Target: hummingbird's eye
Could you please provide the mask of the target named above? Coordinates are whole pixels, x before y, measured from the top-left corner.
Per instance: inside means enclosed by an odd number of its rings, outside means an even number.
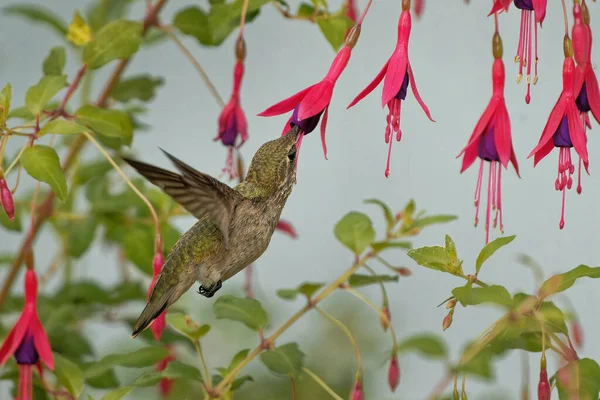
[[[296,146],[294,146],[289,150],[288,155],[288,159],[292,161],[295,160],[297,151]]]

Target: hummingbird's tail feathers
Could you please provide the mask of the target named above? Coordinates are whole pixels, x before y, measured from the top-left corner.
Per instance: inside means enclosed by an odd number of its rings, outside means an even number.
[[[155,185],[160,187],[164,190],[168,192],[168,189],[173,188],[180,189],[185,188],[185,184],[183,183],[182,176],[176,173],[139,161],[124,157],[122,159],[135,169],[139,173]]]
[[[156,298],[154,291],[144,309],[138,318],[131,336],[133,338],[137,337],[142,332],[149,327],[154,320],[174,301],[173,297],[175,293],[175,286],[167,290],[160,298]]]

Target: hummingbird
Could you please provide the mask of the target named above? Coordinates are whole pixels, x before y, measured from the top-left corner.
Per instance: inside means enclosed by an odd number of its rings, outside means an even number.
[[[151,183],[159,187],[176,202],[198,219],[192,227],[182,235],[171,250],[151,292],[146,305],[136,322],[132,335],[133,339],[144,330],[166,309],[178,300],[197,280],[200,284],[198,293],[210,299],[222,287],[222,283],[239,272],[259,258],[267,249],[285,204],[295,184],[297,143],[300,127],[295,126],[279,138],[266,142],[258,149],[251,162],[245,179],[233,188],[210,176],[197,170],[161,149],[180,172],[176,173],[129,158],[123,159]]]

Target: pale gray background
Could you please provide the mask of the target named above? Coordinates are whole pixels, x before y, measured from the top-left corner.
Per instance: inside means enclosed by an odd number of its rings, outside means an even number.
[[[383,225],[379,209],[361,203],[366,198],[378,197],[399,210],[411,197],[430,213],[457,213],[459,221],[427,230],[416,240],[415,245],[442,244],[446,233],[452,236],[468,271],[485,241],[483,227],[473,228],[473,196],[477,166],[459,176],[460,160],[456,159],[491,95],[491,39],[494,21],[486,16],[492,2],[428,1],[422,20],[414,22],[410,45],[410,56],[420,92],[438,123],[429,123],[411,93],[402,108],[403,142],[394,144],[391,178],[384,178],[386,147],[384,140],[385,113],[380,106],[381,87],[349,112],[344,108],[376,74],[394,49],[400,1],[376,1],[363,26],[362,35],[349,64],[336,86],[330,110],[328,132],[329,162],[323,158],[317,131],[306,138],[300,158],[297,184],[282,216],[293,222],[301,238],[295,241],[276,233],[266,254],[258,262],[259,297],[271,312],[274,328],[301,305],[281,302],[275,295],[276,288],[292,287],[305,280],[330,282],[352,262],[352,257],[332,235],[333,225],[350,209],[369,213],[380,230]],[[515,242],[488,261],[480,277],[485,281],[506,285],[509,289],[531,291],[534,283],[531,273],[516,262],[518,252],[527,252],[542,264],[547,274],[564,271],[583,263],[597,265],[600,214],[596,213],[599,178],[595,170],[598,125],[589,135],[592,177],[583,176],[583,195],[577,196],[574,189],[567,196],[567,227],[559,232],[560,195],[553,189],[558,155],[555,151],[534,170],[532,160],[525,159],[538,140],[549,113],[561,90],[563,24],[560,3],[552,0],[540,38],[540,81],[533,89],[531,105],[524,104],[525,85],[515,85],[516,66],[512,61],[517,43],[520,13],[514,8],[500,18],[507,74],[507,99],[522,179],[517,179],[512,169],[502,175],[506,234],[517,234]],[[133,148],[142,158],[169,167],[158,145],[207,173],[219,174],[226,151],[213,140],[219,108],[193,68],[171,42],[166,43],[139,52],[125,74],[148,72],[166,79],[144,120],[152,129],[135,137]],[[270,105],[323,78],[335,54],[316,26],[304,22],[285,20],[269,5],[260,17],[246,29],[248,55],[241,99],[249,121],[250,139],[242,150],[247,160],[262,143],[278,135],[287,117],[261,118],[254,116]],[[400,339],[419,330],[440,332],[445,309],[436,307],[461,280],[418,267],[401,252],[389,258],[392,262],[412,268],[413,276],[389,287],[393,322]],[[58,36],[22,20],[0,15],[0,83],[12,82],[15,107],[22,104],[25,91],[41,77],[41,63],[51,46],[63,43]],[[379,318],[346,294],[337,294],[337,302],[357,305],[356,328],[376,330],[377,344],[367,369],[366,388],[382,388],[373,398],[421,399],[441,376],[441,366],[412,356],[401,357],[402,383],[393,397],[386,388],[386,369],[381,367],[390,338],[380,333]],[[580,356],[600,359],[600,345],[593,339],[599,337],[597,281],[582,281],[568,295],[579,311],[586,342]],[[235,34],[220,48],[201,48],[192,37],[183,40],[202,64],[224,98],[230,96]],[[458,309],[451,329],[444,333],[455,356],[465,341],[476,336],[500,314],[493,308]],[[493,391],[505,398],[516,398],[520,383],[519,358],[516,353],[497,364],[497,384],[490,387],[469,383],[471,397],[484,398]],[[317,332],[311,327],[320,321],[316,315],[309,315],[279,341],[299,340],[309,356],[326,350],[344,354],[345,365],[351,368],[350,348],[340,341],[339,348],[317,349],[323,330]],[[96,247],[77,266],[77,276],[117,280],[114,254],[109,257]],[[254,346],[256,340],[246,331],[241,339],[222,334],[206,337],[208,349],[227,349],[226,354],[209,353],[212,366],[219,360],[228,360],[237,348]],[[91,326],[99,352],[118,344],[133,346],[124,327],[107,328],[99,324]],[[194,316],[212,322],[211,303],[190,292],[181,302],[195,308]],[[50,6],[68,20],[74,8],[88,1],[36,1]],[[45,236],[36,245],[36,256],[40,264],[54,252],[55,245]],[[162,18],[166,23],[177,10],[195,1],[171,0]],[[2,232],[0,251],[15,248],[22,237]],[[239,294],[243,273],[228,282],[223,292]],[[177,225],[184,230],[193,223],[193,218],[180,218]],[[595,27],[600,16],[597,4],[590,4]],[[132,10],[132,19],[143,14],[143,1]],[[78,65],[71,55],[67,69],[71,77]],[[379,302],[379,293],[375,288],[364,291]],[[600,48],[596,40],[593,62],[599,62]],[[531,358],[532,373],[537,375],[538,358]],[[232,340],[243,341],[229,349]],[[85,155],[97,155],[90,147]],[[333,10],[340,1],[330,1]],[[359,0],[360,10],[367,3]]]

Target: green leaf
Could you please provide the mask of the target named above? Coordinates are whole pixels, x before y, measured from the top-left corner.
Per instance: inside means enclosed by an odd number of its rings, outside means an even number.
[[[343,217],[336,225],[334,229],[334,233],[338,240],[357,255],[362,253],[373,241],[375,237],[375,232],[373,228],[372,223],[368,216],[362,213],[356,212],[350,212]]]
[[[89,248],[93,242],[97,226],[97,220],[91,216],[86,217],[86,218],[69,223],[68,238],[66,248],[67,254],[75,258],[80,258]]]
[[[438,335],[428,334],[424,334],[408,337],[398,344],[398,353],[404,353],[412,351],[416,352],[425,357],[437,359],[443,359],[447,358],[447,347],[443,340]]]
[[[175,16],[173,23],[182,33],[195,37],[202,45],[213,45],[213,40],[208,17],[204,11],[197,7],[188,7],[178,12]]]
[[[419,265],[432,269],[447,272],[448,259],[446,253],[445,247],[435,246],[427,247],[427,246],[407,251],[407,255],[415,261]]]
[[[194,321],[189,316],[179,313],[169,313],[166,317],[167,322],[172,328],[181,333],[189,338],[193,341],[197,341],[208,333],[210,329],[210,325],[200,325]]]
[[[329,15],[318,18],[317,23],[321,31],[327,40],[331,45],[335,51],[338,51],[344,42],[346,31],[353,26],[353,22],[344,14],[329,14]]]
[[[456,220],[458,217],[454,215],[436,215],[434,216],[430,216],[419,218],[413,221],[412,227],[417,227],[422,229],[423,228],[430,225],[450,222]]]
[[[129,229],[122,239],[122,243],[121,244],[128,259],[143,272],[149,275],[152,275],[152,262],[154,251],[154,235],[152,230],[147,227],[138,226]]]
[[[26,148],[20,159],[20,163],[30,176],[39,181],[48,183],[60,200],[65,201],[67,193],[67,186],[65,177],[56,152],[53,148],[45,145],[34,145],[36,146]]]
[[[247,375],[245,375],[241,377],[234,380],[231,387],[231,391],[234,391],[238,389],[245,383],[254,381],[254,380],[251,376]]]
[[[103,176],[114,168],[112,166],[106,159],[102,158],[82,165],[78,168],[74,175],[75,182],[80,185],[84,185],[89,182],[92,178]],[[116,159],[115,162],[120,163],[120,159]]]
[[[84,105],[77,110],[75,115],[78,120],[98,133],[105,136],[119,138],[127,145],[131,144],[133,137],[133,128],[131,120],[128,114],[120,110],[106,109],[90,105]]]
[[[164,347],[154,346],[148,346],[129,353],[119,354],[112,354],[105,357],[95,363],[90,364],[86,369],[84,373],[86,379],[104,374],[108,370],[117,365],[130,368],[141,368],[151,366],[169,355],[169,350]]]
[[[491,242],[485,245],[479,254],[476,261],[476,274],[478,274],[484,262],[497,251],[497,250],[513,241],[516,236],[512,235],[513,236],[501,237],[497,238]]]
[[[246,358],[250,351],[249,349],[245,349],[240,351],[233,357],[231,362],[227,370],[228,371],[230,371]]]
[[[380,200],[376,199],[369,199],[364,201],[364,203],[369,204],[374,204],[379,206],[382,210],[387,223],[388,230],[392,229],[393,227],[396,223],[397,222],[391,210],[387,204]]]
[[[455,369],[458,372],[465,372],[472,375],[478,376],[485,379],[489,380],[493,378],[493,372],[491,368],[492,355],[489,349],[488,349],[477,352],[467,363],[465,363],[457,366]],[[462,354],[466,353],[466,349]]]
[[[67,135],[80,133],[84,131],[89,131],[85,126],[80,125],[75,122],[70,120],[60,119],[55,119],[45,124],[40,130],[38,137],[49,133],[56,134],[62,134]]]
[[[296,299],[298,295],[298,291],[295,289],[280,289],[276,291],[277,296],[285,300],[294,300]]]
[[[4,87],[0,93],[0,126],[4,126],[6,121],[9,116],[12,97],[12,87],[10,83],[7,83]]]
[[[294,375],[299,373],[302,369],[305,355],[298,347],[297,343],[287,343],[287,344],[277,347],[272,350],[260,353],[261,360],[269,370],[279,375]]]
[[[200,382],[203,382],[202,377],[199,371],[196,367],[176,361],[172,361],[168,363],[168,364],[166,369],[162,372],[162,376],[166,378],[175,379],[184,378]]]
[[[241,322],[251,329],[258,330],[266,327],[268,322],[268,317],[260,302],[254,299],[239,298],[229,295],[219,297],[212,307],[217,319],[228,319]]]
[[[600,267],[596,267],[592,268],[585,265],[579,265],[579,266],[567,272],[550,277],[541,286],[539,291],[540,297],[544,298],[554,294],[562,292],[570,288],[574,284],[576,280],[583,277],[596,278],[600,278]]]
[[[389,249],[393,248],[410,250],[412,248],[412,244],[409,242],[405,241],[395,242],[390,241],[387,241],[383,242],[373,242],[371,245],[374,251],[378,252],[378,253],[386,249]]]
[[[10,221],[3,207],[0,207],[0,225],[9,230],[17,232],[21,232],[22,228],[21,213],[21,207],[16,206],[15,208],[13,221]]]
[[[141,75],[122,80],[118,84],[111,93],[111,96],[116,100],[122,102],[127,102],[131,100],[136,99],[143,101],[149,101],[154,97],[156,88],[163,85],[164,81],[161,77],[154,78],[149,75]]]
[[[125,59],[129,57],[137,51],[141,43],[142,24],[138,22],[123,20],[118,20],[109,23],[100,29],[93,40],[86,44],[83,50],[83,61],[87,63],[90,69],[96,69],[101,67],[107,63],[116,59]]]
[[[530,314],[534,307],[540,301],[537,297],[522,293],[518,293],[513,296],[513,305],[512,309],[519,315],[527,314],[512,323],[519,328],[523,332],[537,332],[541,331],[541,321],[554,332],[558,333],[567,334],[568,330],[565,321],[565,317],[562,311],[550,301],[543,301],[537,310],[535,317]]]
[[[445,235],[445,251],[448,262],[448,267],[451,267],[456,269],[460,264],[460,263],[458,259],[456,247],[454,242],[449,235]]]
[[[43,71],[44,75],[49,76],[62,76],[66,61],[66,52],[64,47],[61,46],[57,46],[52,48],[43,63]]]
[[[399,278],[397,275],[393,276],[387,275],[374,275],[352,274],[348,280],[349,285],[353,287],[358,287],[381,283],[386,282],[397,282]]]
[[[55,369],[53,371],[57,377],[59,385],[67,389],[70,394],[74,396],[74,398],[78,398],[83,391],[84,385],[83,373],[76,364],[56,353],[54,353]]]
[[[312,297],[313,294],[322,287],[324,286],[324,283],[305,282],[300,285],[295,289],[283,289],[277,290],[276,294],[281,298],[287,300],[295,300],[298,295],[301,294],[308,298]]]
[[[471,287],[469,284],[464,286],[458,287],[452,290],[453,296],[465,307],[471,305],[475,305],[487,303],[497,304],[509,308],[514,304],[510,294],[503,286],[495,285],[487,287]]]
[[[125,386],[120,388],[119,388],[105,394],[102,398],[102,400],[119,400],[131,392],[134,388],[133,386]]]
[[[42,113],[42,112],[50,100],[62,89],[67,86],[67,75],[61,75],[59,76],[44,76],[39,82],[28,89],[25,96],[25,104],[28,109],[34,116]]]
[[[576,394],[580,400],[595,400],[599,398],[600,390],[600,367],[595,360],[587,358],[573,361],[561,368],[557,374],[557,387],[560,400],[567,400],[573,398],[572,394]]]
[[[157,372],[150,371],[143,374],[136,379],[132,384],[133,386],[138,387],[147,387],[156,386],[160,381],[162,377],[161,374]]]
[[[67,31],[67,25],[60,17],[48,9],[37,5],[30,5],[24,4],[18,5],[14,4],[3,9],[5,15],[16,15],[24,17],[34,22],[38,22],[46,24],[62,37],[65,38]]]

